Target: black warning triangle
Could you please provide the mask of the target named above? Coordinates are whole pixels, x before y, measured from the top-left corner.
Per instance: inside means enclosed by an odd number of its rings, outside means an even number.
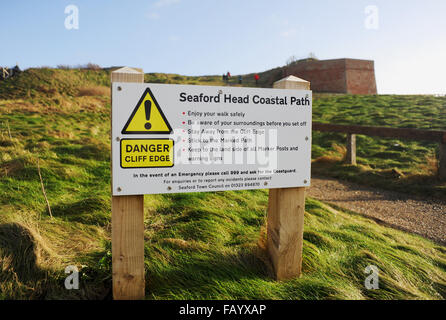
[[[147,87],[137,104],[121,132],[123,134],[169,134],[173,131],[161,108],[150,89]]]

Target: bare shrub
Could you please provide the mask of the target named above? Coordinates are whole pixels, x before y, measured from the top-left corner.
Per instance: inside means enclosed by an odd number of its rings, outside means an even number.
[[[92,70],[101,70],[102,68],[97,64],[91,63],[86,64],[83,68],[83,69]]]
[[[68,70],[72,69],[72,67],[68,65],[66,65],[60,64],[62,65],[57,65],[57,68],[63,70]]]

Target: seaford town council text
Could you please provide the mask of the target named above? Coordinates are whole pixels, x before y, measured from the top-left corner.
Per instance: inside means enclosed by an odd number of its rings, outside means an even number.
[[[231,94],[219,94],[214,96],[210,95],[206,95],[202,93],[195,95],[188,94],[182,91],[179,96],[179,102],[190,102],[213,103],[224,103],[243,104],[247,104],[251,102],[255,104],[263,104],[283,106],[289,105],[300,106],[310,106],[311,101],[308,96],[304,98],[305,97],[293,97],[295,96],[287,97],[289,96],[281,97],[277,96],[269,97],[262,97],[258,95],[254,95],[251,97],[250,95],[240,96],[235,96]]]

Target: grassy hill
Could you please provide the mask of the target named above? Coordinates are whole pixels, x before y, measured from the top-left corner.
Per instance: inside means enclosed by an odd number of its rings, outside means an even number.
[[[313,132],[313,144],[312,155],[314,160],[312,167],[313,172],[360,183],[422,196],[431,196],[442,198],[446,197],[446,182],[442,182],[437,179],[439,152],[439,145],[434,143],[421,142],[406,140],[379,138],[357,135],[357,166],[345,165],[343,161],[346,151],[345,146],[346,134]],[[338,124],[350,124],[404,128],[413,128],[431,130],[446,130],[446,97],[424,96],[408,96],[376,95],[367,96],[349,95],[316,95],[313,106],[313,121]]]
[[[439,148],[437,144],[362,136],[357,136],[357,158],[358,166],[350,166],[343,163],[345,155],[345,135],[336,133],[313,133],[313,172],[364,184],[420,195],[428,195],[441,198],[446,196],[446,183],[439,181],[436,177],[438,165],[438,157]],[[330,94],[315,94],[312,120],[326,123],[372,125],[396,127],[446,130],[446,97],[422,96],[388,96],[380,95],[370,96]],[[50,112],[66,109],[73,112],[88,108],[103,112],[104,105],[109,103],[110,69],[91,70],[87,69],[56,69],[41,68],[26,70],[22,75],[0,83],[0,99],[25,105],[28,109],[45,108]],[[174,74],[146,73],[144,82],[179,84],[206,85],[226,85],[219,76],[204,76],[196,77]],[[268,87],[279,76],[280,67],[260,73],[261,79],[259,86]],[[244,76],[243,86],[255,86],[252,74]],[[238,86],[237,77],[233,76],[228,84]]]
[[[109,92],[109,70],[73,70],[29,69],[20,76],[0,83],[0,299],[102,299],[110,297],[111,282],[109,132],[110,101]],[[312,199],[307,199],[305,219],[303,278],[277,283],[271,278],[271,267],[265,255],[265,219],[267,200],[267,190],[250,191],[156,195],[145,196],[145,228],[146,290],[148,299],[446,299],[446,247],[407,233],[382,226],[353,213],[342,212]],[[385,171],[395,167],[406,176],[419,175],[432,183],[431,190],[444,193],[444,184],[435,181],[429,168],[423,169],[426,154],[434,158],[435,146],[402,141],[396,150],[393,142],[383,139],[358,138],[359,167],[346,166],[341,163],[343,136],[315,134],[313,149],[316,170],[324,171],[354,179],[354,173],[373,176],[375,183],[411,184],[411,179],[387,177]],[[422,127],[443,128],[445,99],[432,97],[348,96],[323,96],[315,100],[314,120],[402,126],[410,123]],[[222,84],[219,76],[193,77],[162,74],[145,74],[146,81],[163,83]],[[65,266],[76,264],[81,270],[80,290],[64,290]],[[375,264],[380,269],[380,289],[372,291],[364,288],[364,267]],[[54,218],[49,217],[41,187],[39,168]]]

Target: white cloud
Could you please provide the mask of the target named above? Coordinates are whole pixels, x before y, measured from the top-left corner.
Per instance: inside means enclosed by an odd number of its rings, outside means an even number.
[[[150,12],[145,16],[151,20],[156,20],[160,18],[158,17],[160,17],[158,13],[154,12]]]
[[[182,1],[180,0],[158,0],[158,1],[154,3],[154,6],[159,8],[160,7],[164,7],[176,4]]]
[[[288,38],[293,37],[297,35],[301,28],[299,28],[295,26],[287,19],[281,17],[276,14],[271,14],[270,18],[272,25],[276,26],[278,32],[281,37]]]
[[[287,29],[280,32],[280,34],[281,36],[286,38],[291,37],[297,34],[297,30],[294,28],[289,28],[291,29]]]

